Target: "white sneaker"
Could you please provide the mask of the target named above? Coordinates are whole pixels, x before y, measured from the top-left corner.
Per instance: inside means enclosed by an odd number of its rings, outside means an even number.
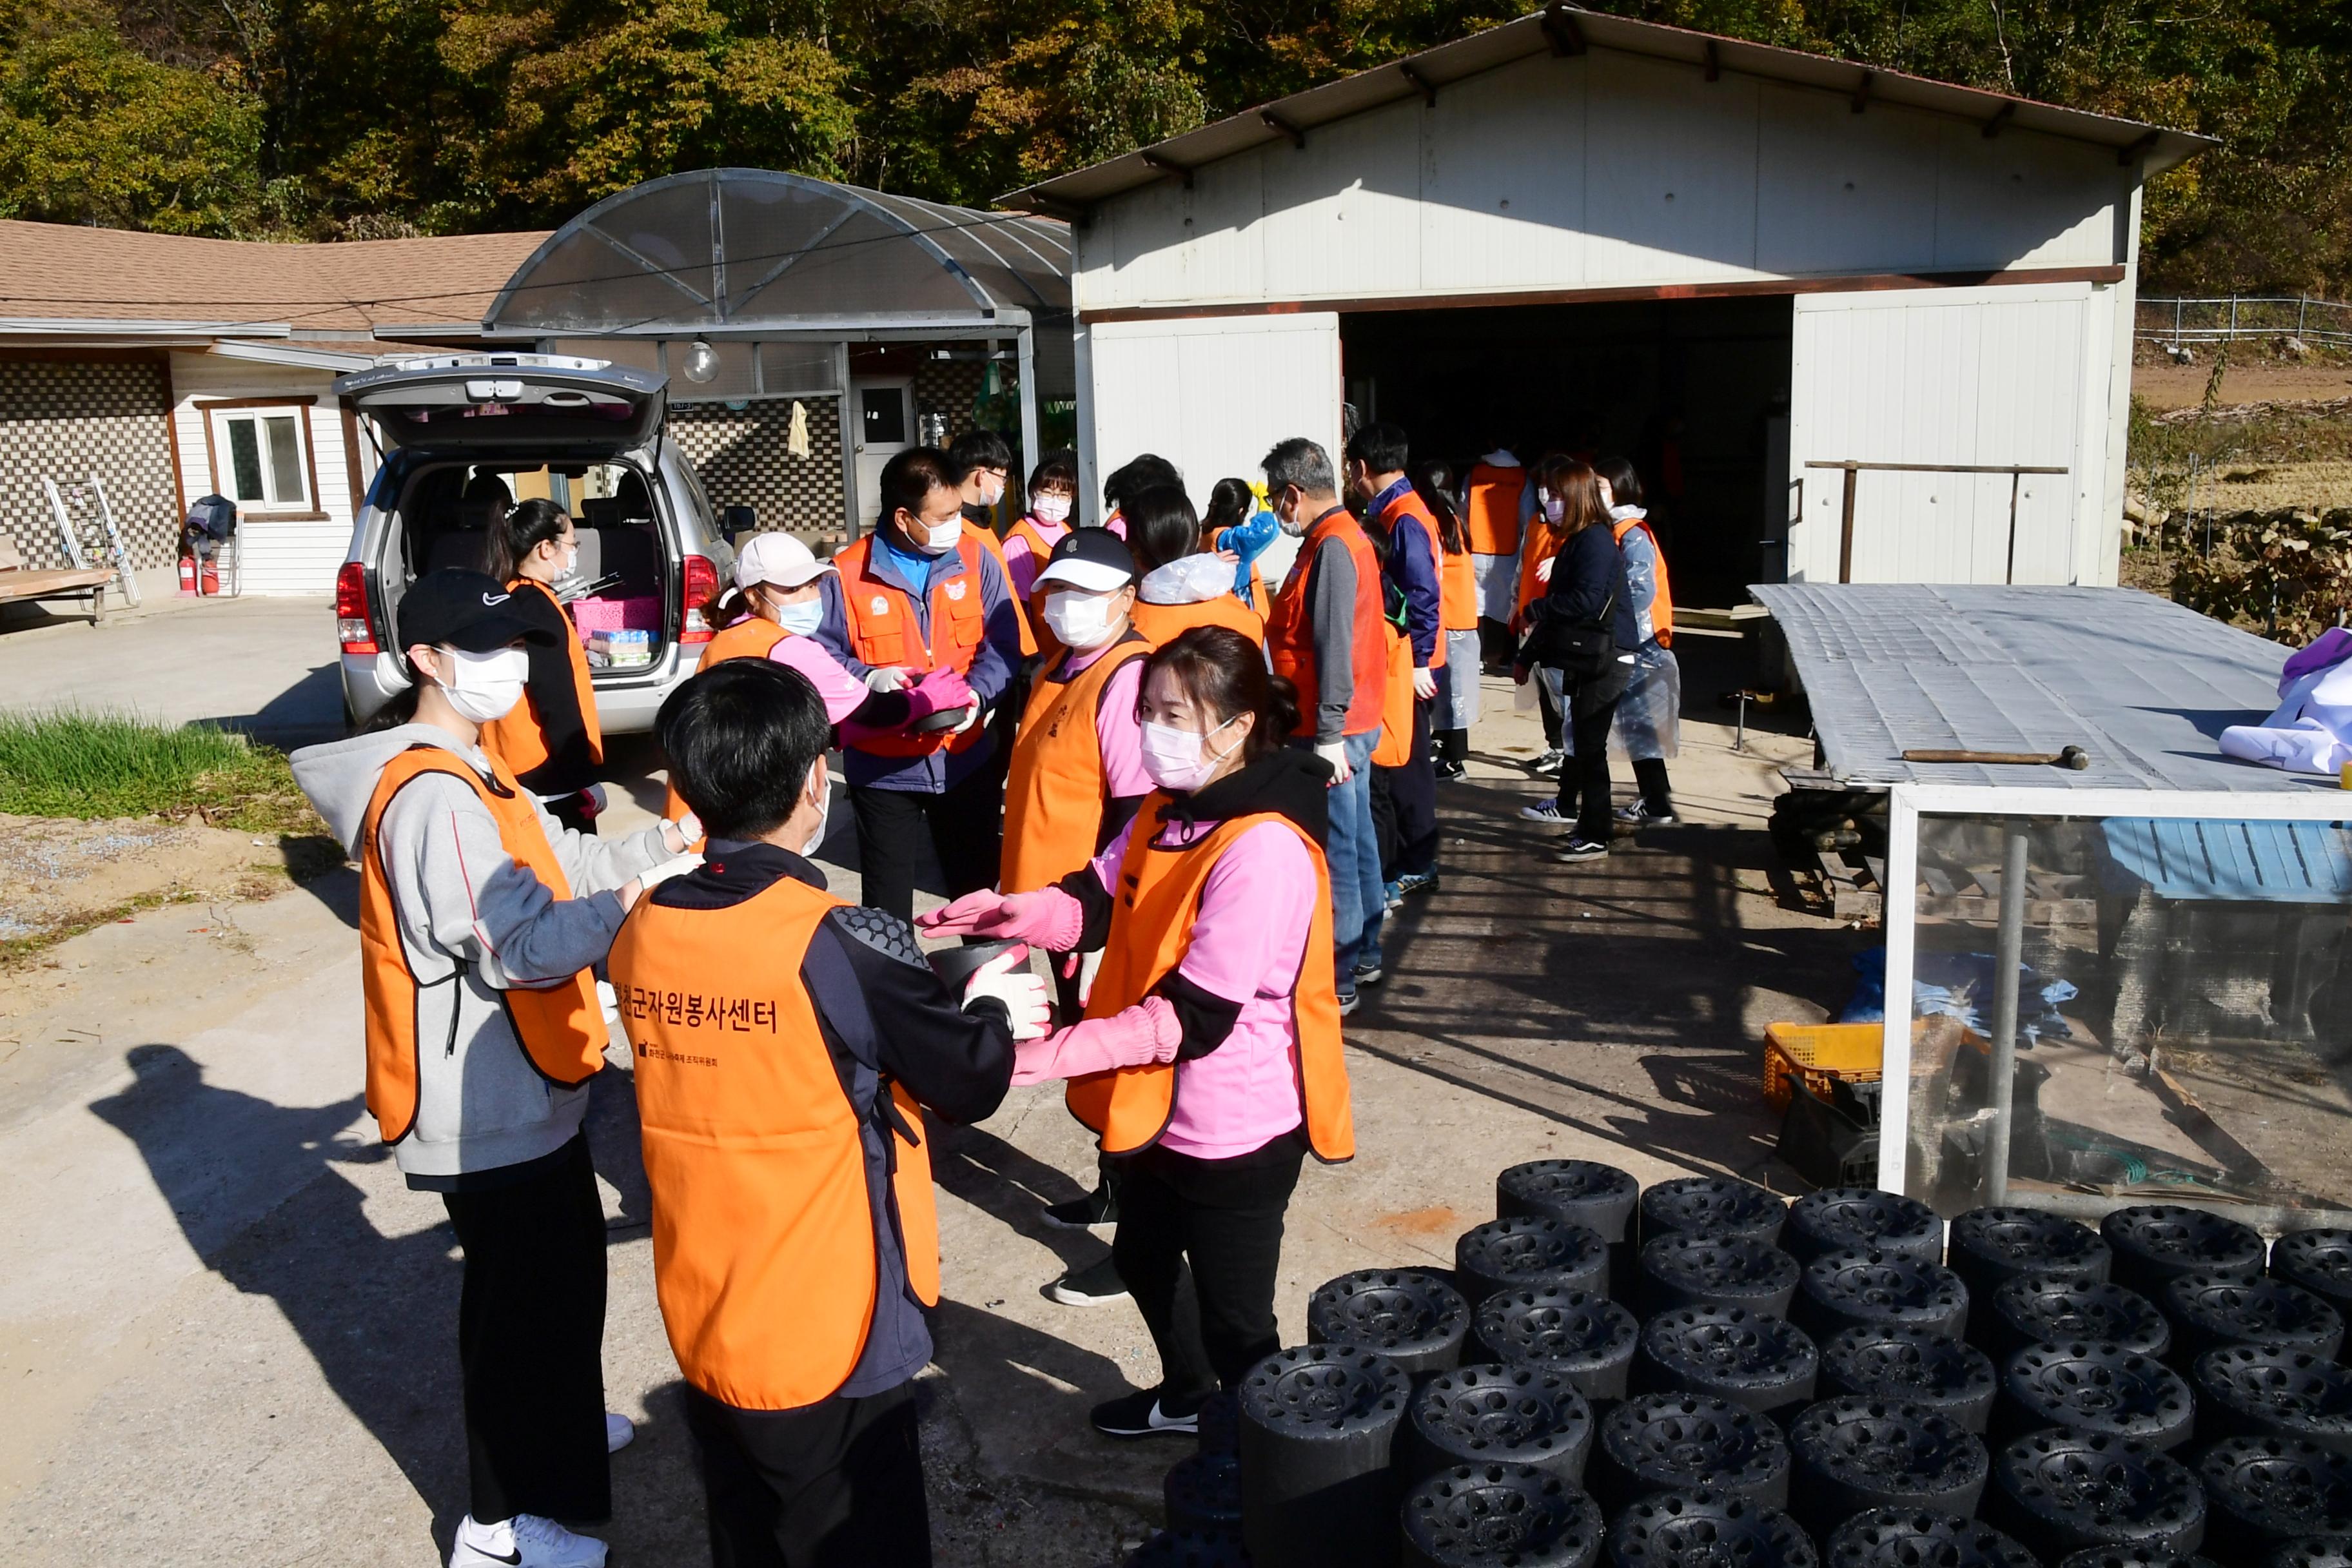
[[[605,1427],[609,1454],[618,1452],[633,1441],[635,1431],[634,1423],[625,1415],[609,1412],[604,1415]]]
[[[550,1518],[520,1513],[509,1521],[486,1526],[467,1516],[458,1527],[448,1561],[448,1568],[604,1568],[608,1549],[604,1542],[572,1532]]]

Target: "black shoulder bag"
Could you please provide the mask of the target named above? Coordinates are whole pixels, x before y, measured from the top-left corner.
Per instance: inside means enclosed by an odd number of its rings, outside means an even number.
[[[1604,674],[1617,655],[1612,619],[1615,593],[1613,587],[1598,616],[1591,619],[1570,619],[1554,613],[1548,598],[1535,602],[1536,617],[1517,658],[1519,664],[1559,669],[1566,676],[1582,680]]]

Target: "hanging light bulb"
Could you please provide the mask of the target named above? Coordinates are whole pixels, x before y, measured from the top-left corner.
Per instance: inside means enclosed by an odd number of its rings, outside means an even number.
[[[714,346],[706,341],[697,340],[689,346],[683,359],[682,372],[688,381],[698,384],[708,384],[714,379],[719,370],[719,357]]]

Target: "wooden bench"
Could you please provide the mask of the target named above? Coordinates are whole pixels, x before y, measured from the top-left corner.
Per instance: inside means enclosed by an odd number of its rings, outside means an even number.
[[[87,595],[92,625],[100,624],[104,612],[104,594],[115,573],[110,568],[74,568],[49,570],[26,568],[13,539],[0,531],[0,603],[45,601]]]

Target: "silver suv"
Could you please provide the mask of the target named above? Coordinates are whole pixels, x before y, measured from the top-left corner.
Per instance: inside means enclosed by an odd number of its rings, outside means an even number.
[[[348,718],[362,724],[406,684],[391,634],[400,599],[420,574],[446,566],[482,567],[490,510],[522,489],[557,500],[574,514],[582,548],[574,576],[557,586],[582,628],[643,631],[651,658],[594,669],[599,721],[608,734],[647,731],[666,694],[691,673],[711,632],[702,610],[733,565],[733,551],[689,462],[664,435],[667,379],[602,361],[540,354],[478,353],[415,360],[340,377],[332,387],[342,406],[367,422],[383,444],[383,463],[361,510],[336,586],[341,677]]]

